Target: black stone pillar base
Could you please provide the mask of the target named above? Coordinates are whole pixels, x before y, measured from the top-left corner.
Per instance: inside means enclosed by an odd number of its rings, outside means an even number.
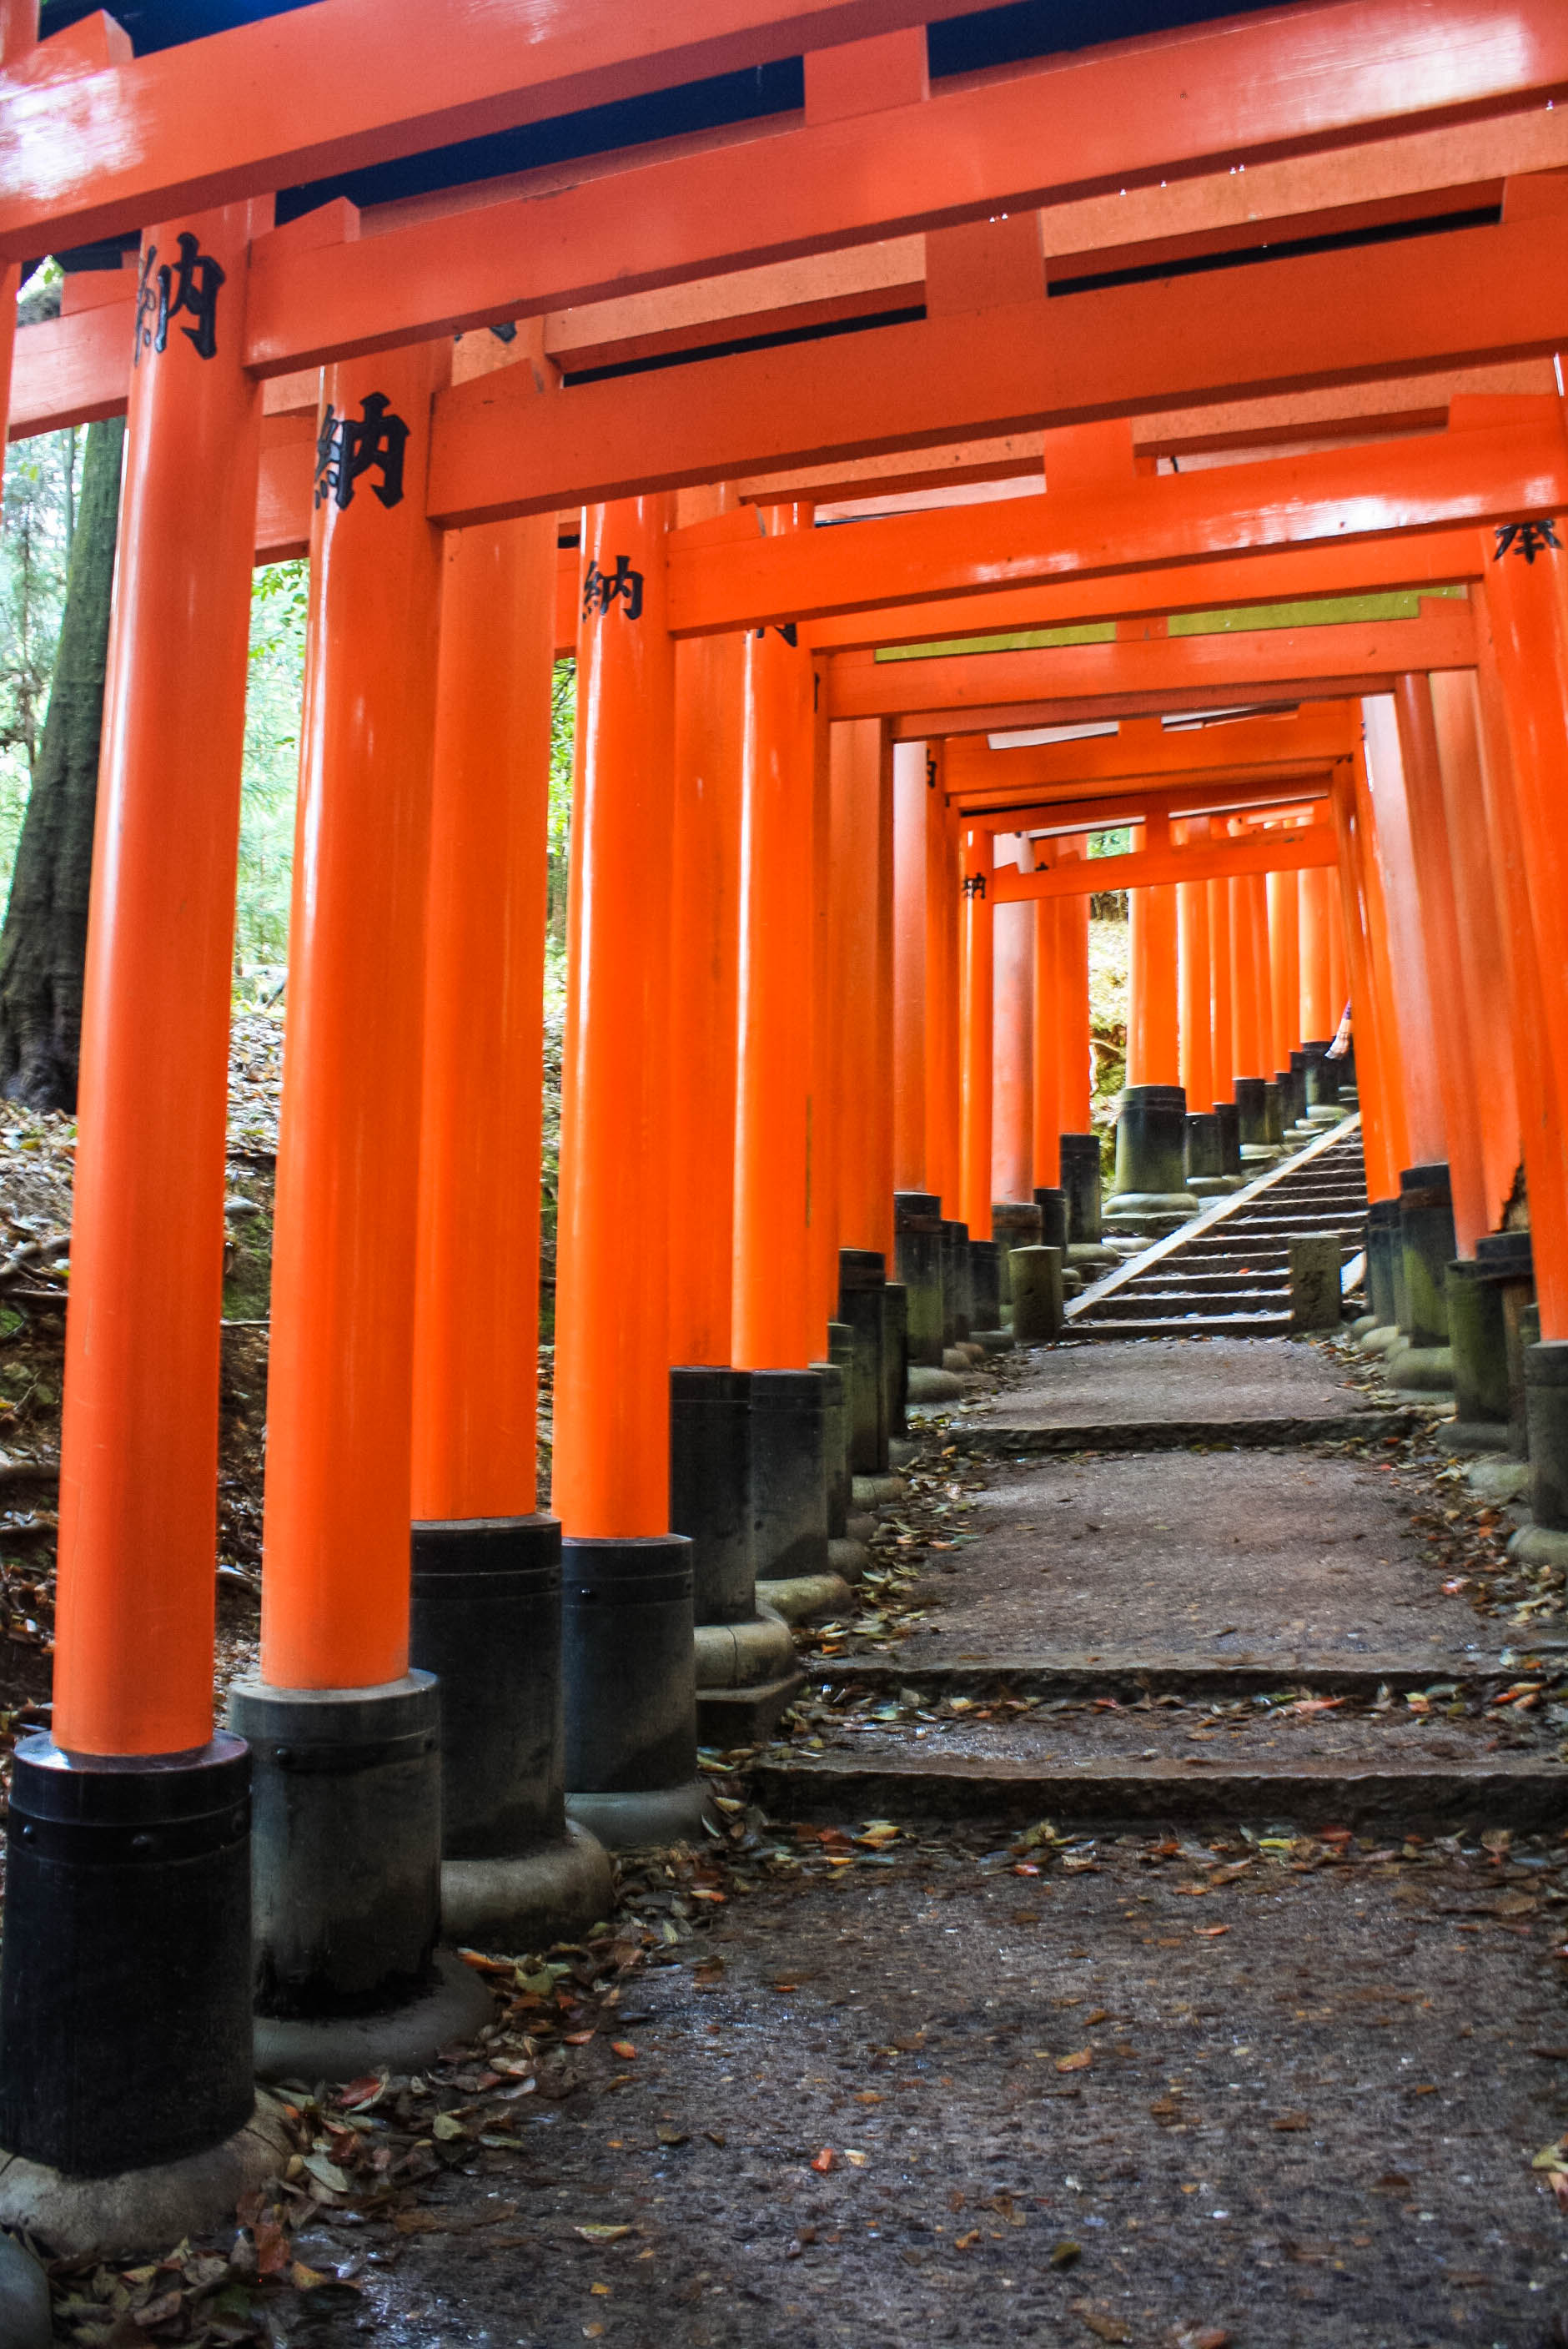
[[[441,1692],[442,1933],[447,1940],[483,1947],[535,1948],[580,1932],[603,1915],[614,1892],[608,1859],[592,1839],[569,1826],[564,1815],[564,1733],[561,1664],[562,1594],[560,1521],[537,1514],[517,1518],[416,1523],[412,1531],[411,1660],[416,1669],[435,1674]]]
[[[999,1250],[995,1240],[970,1240],[969,1250],[974,1304],[973,1337],[991,1349],[1002,1328]]]
[[[441,1971],[435,1957],[440,1927],[441,1786],[439,1688],[432,1673],[413,1670],[398,1681],[364,1689],[297,1690],[242,1680],[230,1690],[230,1722],[252,1744],[253,1793],[253,1883],[257,2068],[266,2076],[287,2075],[315,2064],[315,2077],[352,2076],[377,2056],[411,2060],[479,2027],[493,2012],[488,1992],[468,1969]]]
[[[805,1369],[752,1371],[752,1550],[758,1582],[787,1580],[827,1573],[829,1532],[824,1429],[824,1385],[820,1372]]]
[[[1445,1283],[1457,1424],[1464,1428],[1495,1427],[1497,1443],[1503,1441],[1509,1420],[1509,1390],[1507,1348],[1501,1285],[1477,1259],[1460,1259],[1446,1267]]]
[[[907,1346],[909,1362],[940,1369],[943,1350],[942,1205],[937,1195],[903,1191],[894,1194],[895,1273],[908,1293]]]
[[[1538,1341],[1538,1315],[1535,1308],[1532,1237],[1529,1229],[1511,1229],[1481,1236],[1477,1244],[1477,1260],[1498,1283],[1500,1304],[1503,1320],[1509,1396],[1509,1447],[1516,1458],[1525,1458],[1528,1440],[1523,1361],[1526,1345]]]
[[[879,1251],[841,1247],[839,1253],[840,1285],[838,1319],[853,1332],[852,1363],[848,1386],[851,1464],[852,1475],[879,1475],[886,1472],[888,1434],[883,1352],[885,1260]]]
[[[1401,1170],[1399,1206],[1401,1247],[1408,1316],[1408,1333],[1413,1348],[1442,1347],[1449,1342],[1445,1271],[1457,1254],[1448,1164],[1429,1164]]]
[[[751,1527],[750,1382],[748,1372],[726,1367],[679,1366],[670,1371],[671,1530],[690,1539],[695,1622],[701,1624],[744,1620],[753,1612],[755,1576]]]
[[[1377,1328],[1398,1327],[1395,1258],[1400,1247],[1399,1205],[1398,1199],[1377,1200],[1369,1203],[1366,1224],[1367,1291],[1368,1309]]]
[[[1063,1133],[1059,1137],[1060,1184],[1068,1201],[1068,1242],[1075,1246],[1097,1246],[1101,1238],[1101,1165],[1099,1136],[1095,1133]],[[1041,1244],[1054,1245],[1048,1236],[1044,1236]]]
[[[884,1283],[882,1293],[882,1371],[884,1386],[884,1419],[887,1446],[907,1436],[905,1410],[908,1356],[908,1294],[903,1283],[895,1280]]]
[[[26,1735],[16,1747],[7,1827],[6,1924],[0,1961],[0,2147],[67,2178],[101,2179],[207,2154],[249,2125],[253,2108],[251,1995],[251,1758],[242,1739],[221,1732],[203,1749],[168,1756],[119,1758],[64,1754],[44,1733]]]
[[[1555,1532],[1568,1531],[1568,1340],[1539,1341],[1527,1348],[1524,1361],[1531,1484],[1531,1506],[1536,1526]]]
[[[1016,1202],[995,1202],[992,1207],[993,1234],[999,1249],[999,1292],[1005,1318],[1010,1309],[1013,1299],[1009,1259],[1012,1249],[1040,1244],[1041,1211],[1038,1205]]]
[[[613,1849],[660,1839],[669,1821],[673,1837],[687,1833],[703,1814],[703,1799],[696,1780],[696,1673],[690,1543],[674,1534],[642,1537],[569,1537],[562,1542],[563,1640],[568,1815]]]
[[[848,1388],[851,1367],[852,1334],[846,1325],[831,1321],[828,1326],[830,1360],[808,1366],[820,1377],[822,1392],[824,1469],[829,1542],[844,1538],[851,1506],[852,1477],[849,1457]]]
[[[943,1220],[944,1350],[968,1340],[973,1326],[973,1298],[968,1249],[968,1225],[956,1219]]]

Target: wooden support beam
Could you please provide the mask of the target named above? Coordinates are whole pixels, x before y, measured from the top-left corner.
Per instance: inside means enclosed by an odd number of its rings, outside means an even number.
[[[1185,790],[1219,781],[1233,771],[1293,774],[1350,756],[1360,740],[1361,716],[1356,704],[1323,702],[1305,706],[1296,715],[1251,717],[1200,727],[1168,730],[1156,723],[1123,723],[1116,733],[1068,741],[993,750],[978,738],[958,738],[948,743],[943,761],[945,789],[952,794],[968,797],[997,791],[1056,798],[1119,787],[1128,781],[1178,780]]]
[[[625,8],[621,0],[545,0],[527,9],[425,5],[425,0],[317,0],[314,7],[230,28],[65,84],[35,85],[15,69],[0,80],[0,253],[7,259],[120,233],[157,220],[780,58],[964,12],[971,0],[676,0],[655,11]],[[1471,40],[1460,76],[1476,99],[1496,101],[1518,69]],[[1289,83],[1309,105],[1301,59]]]
[[[894,661],[862,653],[835,655],[826,665],[826,703],[830,718],[893,717],[990,709],[1011,702],[1088,704],[1130,694],[1156,698],[1171,691],[1219,702],[1305,690],[1319,694],[1391,690],[1386,680],[1406,673],[1475,667],[1474,630],[1468,601],[1431,599],[1417,619],[1257,630]]]
[[[903,515],[787,537],[756,536],[712,546],[676,532],[670,554],[670,587],[673,632],[688,636],[978,595],[1045,581],[1125,575],[1146,570],[1386,538],[1402,532],[1450,529],[1562,512],[1568,504],[1568,442],[1558,401],[1542,399],[1538,420],[1495,425],[1109,487]]]
[[[1108,577],[1000,589],[982,598],[963,597],[913,605],[903,612],[852,612],[809,623],[803,634],[814,649],[837,652],[1069,626],[1112,619],[1149,617],[1332,597],[1398,592],[1467,583],[1482,575],[1483,552],[1478,533],[1467,531],[1411,533],[1346,546],[1333,543]]]
[[[542,511],[645,490],[747,475],[770,466],[1105,418],[1431,366],[1552,352],[1568,318],[1568,242],[1559,218],[1436,235],[1415,245],[1375,245],[1000,307],[573,388],[523,432],[503,375],[456,386],[440,395],[428,496],[430,517],[448,525]]]
[[[572,183],[498,202],[486,229],[423,221],[392,231],[381,259],[365,243],[273,274],[259,251],[250,323],[252,363],[268,369],[326,353],[372,350],[425,336],[933,227],[1261,160],[1297,145],[1357,143],[1383,126],[1412,128],[1470,109],[1511,112],[1568,86],[1568,30],[1552,0],[1512,0],[1508,39],[1468,0],[1340,0],[1337,4],[1078,53],[982,85],[940,90],[929,99],[630,166],[607,189],[600,173],[575,171]],[[418,67],[443,44],[427,22]],[[10,219],[0,205],[0,252]]]
[[[1333,825],[1316,821],[1305,828],[1196,846],[1156,848],[1103,859],[1071,860],[1027,874],[1005,867],[996,868],[989,885],[993,904],[1001,904],[1182,882],[1335,865],[1338,854]]]
[[[997,803],[947,796],[962,822],[996,832],[1054,832],[1068,835],[1092,829],[1109,829],[1144,821],[1151,809],[1170,819],[1253,810],[1278,812],[1306,805],[1327,796],[1329,770],[1323,768],[1293,780],[1232,778],[1205,789],[1183,792],[1149,782],[1136,783],[1116,793],[1087,797],[1039,797]]]

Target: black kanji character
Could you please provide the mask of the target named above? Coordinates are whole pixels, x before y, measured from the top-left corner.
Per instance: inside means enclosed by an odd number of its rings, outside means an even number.
[[[792,648],[797,647],[799,641],[798,624],[789,623],[775,626],[772,631]],[[768,632],[767,626],[759,626],[753,631],[754,637],[763,639]]]
[[[986,882],[985,874],[976,874],[964,877],[964,893],[966,898],[985,900],[986,896]]]
[[[583,582],[582,616],[604,616],[617,600],[624,601],[624,616],[635,622],[643,611],[644,574],[632,568],[627,555],[617,555],[614,575],[604,574],[595,563],[591,565]]]
[[[329,401],[325,411],[316,444],[315,503],[318,506],[330,495],[341,510],[352,502],[356,481],[374,468],[382,477],[371,485],[373,494],[387,509],[397,504],[404,495],[403,469],[409,428],[405,420],[390,410],[387,397],[377,391],[362,398],[360,419],[338,414]]]
[[[198,238],[185,231],[178,235],[178,261],[157,265],[157,246],[147,247],[139,281],[133,343],[133,364],[139,364],[142,349],[149,347],[160,354],[166,349],[170,320],[185,313],[196,320],[195,326],[181,330],[203,360],[216,356],[215,316],[218,295],[227,274],[215,258],[201,252]]]
[[[1547,548],[1561,552],[1561,543],[1556,535],[1553,521],[1549,519],[1542,523],[1531,522],[1495,526],[1496,547],[1493,561],[1501,560],[1509,548],[1532,564],[1537,553]]]

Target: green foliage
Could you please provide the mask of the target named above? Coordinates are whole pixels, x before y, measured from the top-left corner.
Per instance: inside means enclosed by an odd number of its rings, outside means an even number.
[[[0,527],[0,899],[6,891],[46,718],[73,543],[84,432],[69,429],[19,441],[5,452],[4,506]]]
[[[239,969],[260,965],[263,973],[286,964],[299,736],[308,596],[308,564],[296,560],[259,567],[253,577],[242,786],[235,953]]]

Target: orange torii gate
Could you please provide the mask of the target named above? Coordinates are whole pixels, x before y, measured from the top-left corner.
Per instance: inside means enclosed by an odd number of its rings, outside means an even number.
[[[420,1382],[420,1506],[494,1509],[515,1568],[530,1481],[517,1473],[528,1402],[507,1381],[504,1474],[469,1483],[450,1450],[481,1373],[432,1310],[431,1271],[453,1239],[446,1173],[465,1114],[464,989],[503,991],[500,919],[472,937],[432,915],[425,885],[500,862],[531,885],[499,800],[467,829],[479,689],[448,629],[502,595],[524,646],[519,730],[531,740],[561,639],[548,585],[548,523],[588,505],[574,596],[582,696],[564,1140],[559,1487],[570,1545],[579,1789],[690,1801],[690,1619],[684,1550],[669,1528],[665,1123],[673,969],[668,772],[707,752],[676,722],[691,639],[743,636],[737,1091],[745,1106],[728,1367],[789,1384],[830,1300],[817,1213],[821,1011],[836,864],[847,842],[886,851],[894,760],[878,716],[845,716],[836,790],[820,686],[864,616],[1064,594],[1078,618],[1168,614],[1182,602],[1139,574],[1191,570],[1200,596],[1484,582],[1472,623],[1480,701],[1401,695],[1403,781],[1427,814],[1455,773],[1479,780],[1488,848],[1504,879],[1508,1002],[1537,1114],[1525,1123],[1549,1370],[1568,1336],[1568,1216],[1561,1208],[1568,986],[1548,948],[1567,864],[1568,629],[1550,518],[1568,503],[1561,403],[1447,402],[1447,430],[1223,473],[1137,481],[1130,423],[1088,483],[965,512],[882,519],[828,542],[784,492],[740,518],[681,520],[675,492],[786,467],[1512,362],[1555,351],[1567,284],[1554,130],[1501,129],[1568,84],[1568,32],[1553,0],[1517,0],[1507,41],[1460,0],[1372,0],[1094,55],[934,94],[919,29],[957,0],[687,0],[651,28],[597,0],[569,25],[339,0],[134,61],[106,19],[38,45],[27,0],[0,5],[0,257],[136,231],[142,249],[130,316],[109,294],[24,351],[22,427],[129,406],[127,481],[88,972],[61,1500],[55,1738],[18,1754],[5,1945],[0,2140],[76,2174],[147,2168],[231,2142],[225,2196],[249,2156],[245,1754],[211,1729],[211,1507],[215,1490],[223,1060],[249,570],[255,553],[304,543],[314,567],[279,1236],[263,1677],[239,1716],[264,1732],[255,1755],[264,1997],[273,2007],[370,2004],[428,1978],[439,1855],[428,1677],[407,1671],[412,1354],[421,1312],[444,1370]],[[919,233],[927,316],[867,333],[847,365],[811,345],[559,390],[542,337],[518,365],[452,367],[448,337],[475,328]],[[1509,149],[1502,218],[1420,245],[1241,262],[1240,277],[1072,292],[1022,216],[1130,185],[1148,239],[1202,239],[1231,214],[1217,183],[1195,217],[1190,182],[1364,148],[1357,196],[1398,202],[1470,182],[1454,141],[1495,132]],[[804,119],[474,206],[435,204],[362,235],[346,205],[271,224],[277,189],[438,143],[806,49]],[[1378,872],[1374,801],[1389,787],[1356,760],[1332,783],[1353,979],[1395,1025],[1381,898],[1408,897],[1410,874]],[[321,1958],[345,1920],[336,1887],[346,1822],[371,1884],[375,1932]],[[70,1868],[84,1828],[145,1889],[108,1917]],[[1434,858],[1418,910],[1450,939],[1475,910]],[[70,2001],[88,1948],[112,1947],[114,1992],[85,2017]],[[297,382],[269,411],[262,384],[324,368],[317,423]],[[12,2165],[0,2206],[26,2219],[29,2187]],[[509,1309],[519,1314],[526,1252],[508,1252]],[[0,325],[0,377],[9,377],[10,309]]]

